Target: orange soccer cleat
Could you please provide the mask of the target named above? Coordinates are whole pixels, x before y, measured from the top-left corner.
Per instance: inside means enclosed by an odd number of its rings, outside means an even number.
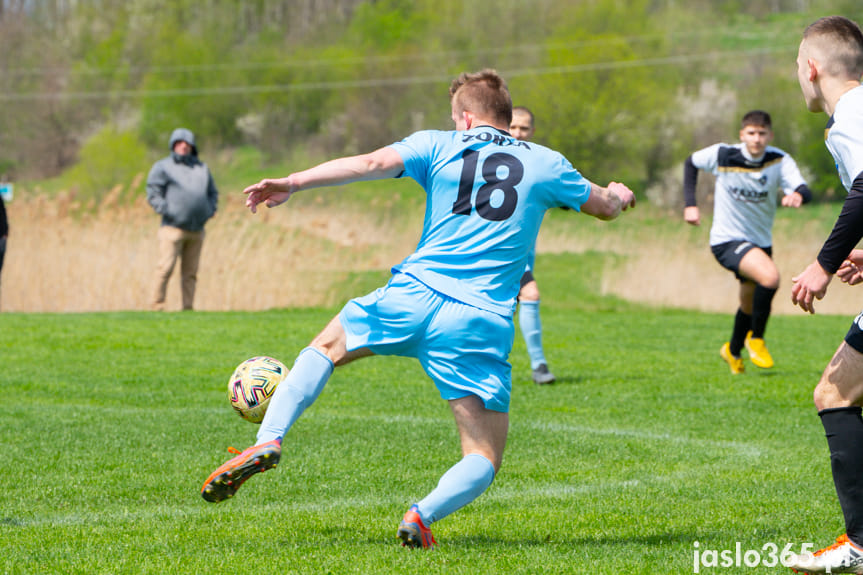
[[[202,487],[201,494],[204,499],[210,502],[219,502],[232,497],[242,484],[253,475],[276,466],[280,460],[281,450],[281,440],[277,439],[263,444],[252,446],[241,452],[232,448],[228,450],[237,455],[217,468],[207,479]]]
[[[429,549],[434,548],[437,544],[429,528],[425,526],[417,510],[417,505],[413,505],[405,514],[401,522],[396,536],[402,540],[402,546],[407,546],[411,548],[420,548]]]

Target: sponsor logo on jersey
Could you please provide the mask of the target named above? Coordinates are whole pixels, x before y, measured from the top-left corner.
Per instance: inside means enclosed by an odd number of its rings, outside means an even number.
[[[478,133],[468,133],[466,132],[462,134],[462,142],[465,143],[473,141],[488,142],[500,146],[510,146],[523,147],[530,150],[530,146],[527,142],[518,140],[514,137],[498,133],[495,134],[490,132],[483,131]]]
[[[766,202],[769,196],[769,192],[765,190],[745,189],[733,187],[729,187],[728,192],[734,200],[750,203],[761,203]]]

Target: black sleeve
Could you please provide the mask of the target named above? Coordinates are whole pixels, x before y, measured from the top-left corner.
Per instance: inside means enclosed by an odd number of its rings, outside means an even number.
[[[794,191],[802,196],[802,200],[803,204],[809,203],[812,199],[812,193],[806,184],[802,184],[797,187]]]
[[[829,237],[825,242],[817,258],[820,265],[828,272],[832,274],[836,272],[842,263],[863,236],[863,172],[856,177],[844,202],[842,210]]]
[[[698,170],[692,161],[692,156],[690,155],[686,160],[684,166],[684,173],[683,190],[685,205],[687,207],[696,206],[696,187],[698,174]]]
[[[0,237],[7,236],[9,231],[7,216],[4,203],[1,197],[0,200]]]

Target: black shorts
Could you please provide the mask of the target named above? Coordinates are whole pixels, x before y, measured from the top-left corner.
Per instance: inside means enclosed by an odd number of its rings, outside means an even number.
[[[742,259],[748,251],[757,248],[762,249],[768,256],[772,257],[772,246],[764,247],[758,246],[751,242],[744,240],[735,240],[711,246],[711,250],[714,256],[723,267],[735,273],[735,277],[742,282],[751,280],[740,275],[739,270],[739,266]]]
[[[520,288],[523,288],[524,286],[532,281],[536,281],[532,273],[532,270],[526,270],[523,275],[520,281]]]
[[[861,312],[855,319],[852,324],[845,337],[845,342],[851,347],[861,353],[863,353],[863,325],[863,312]]]

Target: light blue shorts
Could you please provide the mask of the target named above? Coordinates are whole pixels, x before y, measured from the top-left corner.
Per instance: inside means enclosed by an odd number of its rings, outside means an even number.
[[[507,359],[513,346],[514,326],[512,319],[462,303],[431,289],[407,274],[398,273],[393,276],[387,285],[365,296],[350,300],[338,316],[347,335],[347,351],[368,347],[374,354],[415,357],[435,383],[442,398],[448,400],[477,395],[489,410],[508,412],[511,392],[511,366]]]

